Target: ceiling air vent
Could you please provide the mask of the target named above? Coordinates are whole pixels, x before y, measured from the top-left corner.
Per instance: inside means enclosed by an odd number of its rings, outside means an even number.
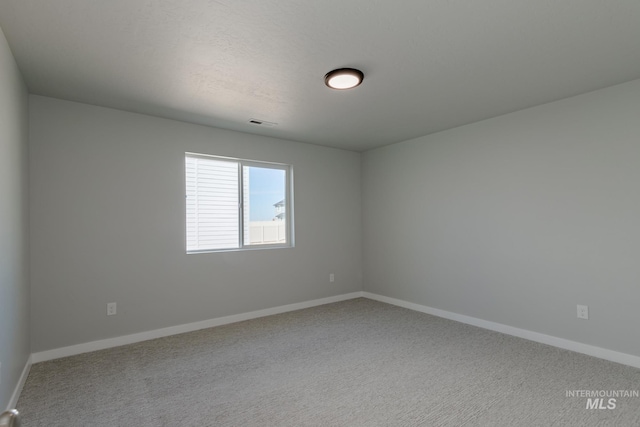
[[[277,123],[258,119],[252,119],[249,119],[248,123],[253,124],[251,125],[256,125],[264,127],[274,127],[278,125]]]

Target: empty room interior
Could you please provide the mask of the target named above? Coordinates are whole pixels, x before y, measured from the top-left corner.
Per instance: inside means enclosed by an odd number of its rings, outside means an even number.
[[[640,65],[640,4],[637,0],[483,1],[297,1],[0,0],[0,401],[0,426],[337,426],[409,425],[446,426],[640,425]]]

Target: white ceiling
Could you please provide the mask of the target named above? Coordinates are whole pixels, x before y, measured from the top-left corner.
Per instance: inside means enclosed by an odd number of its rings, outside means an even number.
[[[0,0],[0,23],[31,93],[247,132],[360,151],[420,136],[585,92],[640,78],[640,0],[321,0]],[[350,91],[332,91],[324,86],[323,77],[331,69],[350,66],[365,72],[364,84]],[[247,124],[250,117],[278,123],[270,128]]]

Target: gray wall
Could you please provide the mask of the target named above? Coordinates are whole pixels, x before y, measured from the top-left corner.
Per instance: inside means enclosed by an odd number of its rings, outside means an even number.
[[[640,289],[640,80],[367,152],[363,155],[364,285],[365,291],[635,355],[640,355],[640,341],[638,337]],[[590,321],[576,319],[576,303],[590,306]]]
[[[0,29],[0,364],[0,413],[6,408],[30,353],[29,330],[29,309],[27,192],[28,106],[27,90],[2,31]]]
[[[352,292],[361,290],[361,240],[360,155],[356,153],[212,128],[31,95],[30,100],[30,174],[31,206],[32,350],[36,352],[96,340]],[[296,248],[185,255],[184,155],[186,151],[292,164],[294,169]],[[118,302],[118,315],[106,317],[107,302]],[[329,283],[329,273],[335,273],[336,283]]]
[[[368,152],[361,157],[356,153],[233,132],[36,96],[30,97],[32,351],[38,351],[361,290],[371,292],[640,356],[640,345],[633,327],[640,322],[636,301],[640,300],[640,221],[640,142],[640,81],[636,81]],[[184,253],[183,152],[189,151],[294,164],[295,184],[296,248],[190,255]],[[2,233],[25,229],[19,218],[26,208],[18,190],[24,183],[17,160],[1,171],[13,174],[3,201],[17,218],[6,228],[3,211]],[[2,132],[13,132],[10,140],[17,159],[25,121],[15,112],[27,108],[17,99],[0,107],[12,126],[2,126]],[[19,295],[12,300],[22,302],[27,290],[23,256],[12,263]],[[591,320],[576,320],[576,304],[589,304]],[[14,376],[28,351],[23,342],[18,362],[2,369]],[[14,258],[26,249],[19,233],[9,250]],[[118,316],[106,317],[105,303],[118,302]],[[9,83],[24,96],[24,87],[3,76],[2,85]],[[330,272],[337,274],[335,284],[327,281]],[[28,336],[25,321],[20,321],[21,332]]]

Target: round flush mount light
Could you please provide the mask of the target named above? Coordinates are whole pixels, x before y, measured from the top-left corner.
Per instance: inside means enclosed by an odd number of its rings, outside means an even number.
[[[329,88],[340,90],[350,89],[356,87],[362,83],[364,76],[360,70],[349,68],[342,68],[331,71],[325,75],[325,83]]]

